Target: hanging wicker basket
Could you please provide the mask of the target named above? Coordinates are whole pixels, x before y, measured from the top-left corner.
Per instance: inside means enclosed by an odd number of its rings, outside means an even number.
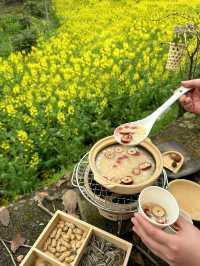
[[[185,51],[185,44],[181,43],[177,44],[178,43],[170,43],[169,54],[168,53],[168,58],[166,66],[166,69],[175,71],[178,70],[179,67]]]

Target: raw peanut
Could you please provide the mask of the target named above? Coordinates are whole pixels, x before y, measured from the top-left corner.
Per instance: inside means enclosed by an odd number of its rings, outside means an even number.
[[[63,229],[59,228],[55,236],[56,241],[61,235],[62,231],[62,230]]]
[[[69,224],[68,226],[70,227],[68,228],[75,229],[76,226],[73,224]]]
[[[83,233],[83,231],[81,229],[77,228],[76,227],[73,231],[73,233],[82,235]]]
[[[64,240],[66,241],[70,241],[71,237],[71,233],[67,233],[66,235],[65,233],[65,237]],[[69,231],[68,230],[68,232],[69,232]]]
[[[65,252],[66,256],[70,256],[72,252],[71,251],[67,251]]]
[[[46,251],[48,247],[48,243],[46,242],[45,242],[43,250]]]
[[[57,243],[55,239],[52,239],[52,241],[51,245],[53,248],[56,247]]]
[[[63,232],[62,237],[65,241],[69,241],[70,237],[70,234],[64,234]]]
[[[75,239],[75,235],[73,234],[70,235],[71,240],[74,240]]]
[[[63,262],[64,261],[66,256],[64,252],[58,259],[59,261]]]
[[[60,257],[60,253],[58,251],[55,255],[57,258]]]
[[[74,240],[72,240],[71,243],[72,248],[75,250],[76,250],[76,241]]]
[[[57,243],[56,250],[58,253],[60,250],[60,246],[62,245],[58,244]]]
[[[62,244],[61,239],[61,238],[57,240],[57,246]]]
[[[69,227],[65,225],[63,229],[64,232],[67,232]]]
[[[49,251],[53,254],[57,253],[56,252],[56,249],[50,246],[48,247],[48,251]]]
[[[63,228],[65,225],[64,221],[60,221],[58,224],[59,229],[60,228]]]
[[[71,252],[70,253],[69,251],[64,253],[57,259],[62,262],[68,257],[70,257]]]
[[[66,247],[65,246],[61,246],[59,251],[61,252],[65,252],[66,251]]]
[[[69,227],[70,222],[69,224],[69,222],[65,222],[65,226]]]
[[[68,249],[72,248],[71,247],[71,243],[69,243],[62,239],[61,242],[62,240],[62,245],[66,247]]]
[[[50,238],[54,238],[57,232],[57,228],[55,228],[50,235]]]
[[[82,236],[83,235],[77,234],[75,236],[77,240],[81,240]]]
[[[72,256],[65,258],[65,262],[73,262],[75,258],[75,256],[73,254]]]
[[[51,239],[49,237],[46,242],[48,247],[48,245],[51,245]]]
[[[70,228],[69,227],[67,234],[71,235],[72,233],[72,229]]]

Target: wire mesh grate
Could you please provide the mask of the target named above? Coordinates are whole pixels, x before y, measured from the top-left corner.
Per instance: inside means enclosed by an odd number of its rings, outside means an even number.
[[[72,176],[72,184],[76,187],[78,187],[83,196],[91,203],[97,207],[106,211],[118,213],[125,213],[134,212],[137,207],[137,201],[139,193],[131,195],[122,195],[114,193],[102,186],[94,180],[94,176],[89,166],[88,157],[88,153],[83,156],[83,158],[79,162],[74,169],[74,172]],[[155,183],[155,185],[166,188],[168,184],[167,176],[165,170],[163,170],[161,175]]]

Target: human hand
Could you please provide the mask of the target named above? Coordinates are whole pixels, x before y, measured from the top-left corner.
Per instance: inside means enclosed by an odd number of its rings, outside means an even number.
[[[181,105],[183,106],[186,111],[195,113],[200,114],[200,79],[195,79],[193,80],[184,81],[183,80],[182,85],[187,88],[191,88],[194,89],[190,91],[186,94],[181,97],[180,100]]]
[[[134,217],[131,220],[134,225],[133,230],[141,239],[148,248],[156,255],[165,261],[171,266],[200,266],[200,254],[199,250],[200,242],[200,231],[193,225],[189,223],[182,217],[179,218],[176,224],[179,229],[177,233],[173,235],[165,232],[159,228],[155,227],[140,214],[136,213]]]

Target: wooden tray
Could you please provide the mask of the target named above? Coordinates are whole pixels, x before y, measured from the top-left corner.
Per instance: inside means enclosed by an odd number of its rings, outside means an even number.
[[[178,173],[182,166],[184,162],[184,158],[182,154],[181,153],[174,150],[170,150],[170,151],[165,152],[162,154],[163,158],[163,166],[168,169],[175,174]],[[176,167],[172,167],[172,164],[174,160],[170,158],[170,154],[173,154],[171,153],[176,154],[181,158],[180,162],[176,162],[177,166]]]
[[[155,143],[159,149],[162,153],[172,150],[174,150],[182,154],[184,158],[184,162],[183,165],[179,171],[175,174],[168,170],[167,171],[167,176],[170,178],[176,179],[178,178],[182,178],[193,174],[200,170],[200,166],[199,162],[200,158],[196,157],[194,157],[190,151],[184,148],[186,147],[180,143],[178,143],[174,141],[167,141],[169,142],[165,142],[157,144]]]
[[[78,266],[81,261],[82,257],[90,239],[94,235],[98,236],[110,242],[120,249],[125,250],[126,254],[124,262],[122,266],[127,266],[131,251],[132,247],[132,244],[100,229],[80,220],[65,213],[61,211],[57,211],[38,238],[20,265],[21,266],[35,266],[35,262],[37,258],[41,258],[53,266],[66,266],[66,264],[62,263],[46,254],[42,251],[44,244],[47,240],[54,229],[60,220],[64,221],[69,222],[75,225],[86,232],[86,237],[82,244],[74,261],[70,265],[74,266]]]
[[[124,194],[128,195],[138,193],[144,188],[153,184],[159,177],[162,171],[163,167],[163,160],[162,156],[160,152],[154,144],[148,138],[144,141],[139,144],[139,145],[151,154],[155,162],[155,166],[156,166],[154,173],[148,179],[143,182],[139,183],[141,184],[126,185],[114,183],[107,181],[103,177],[99,172],[96,166],[96,158],[99,152],[106,148],[107,147],[117,143],[113,136],[109,136],[97,142],[92,148],[89,153],[89,164],[92,171],[93,172],[95,181],[97,182],[109,190],[115,193],[120,194]]]

